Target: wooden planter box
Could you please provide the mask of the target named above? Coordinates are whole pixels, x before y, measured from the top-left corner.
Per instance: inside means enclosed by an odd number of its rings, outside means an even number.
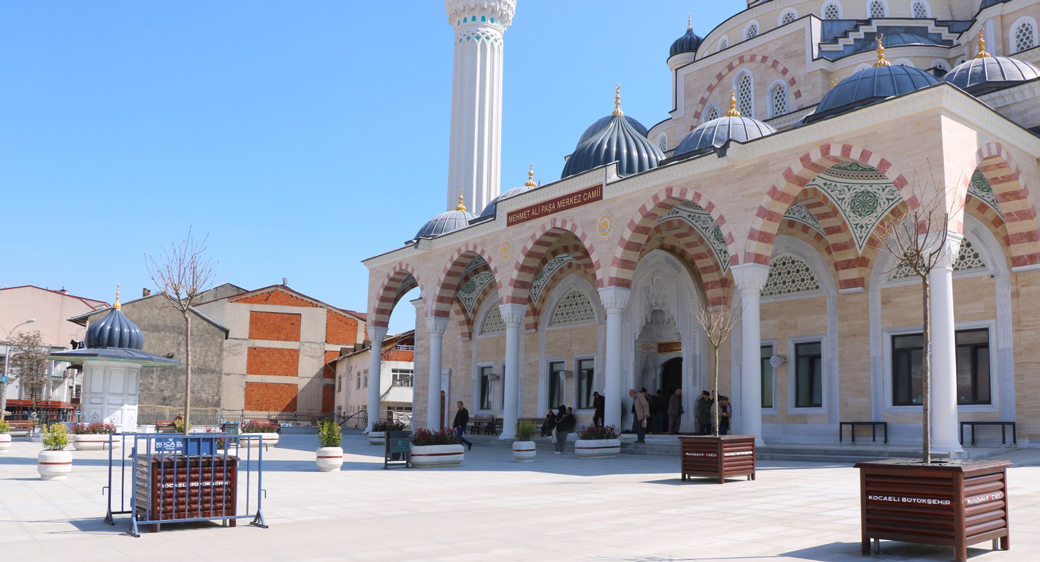
[[[1011,463],[1004,461],[972,460],[953,460],[925,465],[916,459],[888,459],[857,464],[861,477],[861,508],[862,552],[869,553],[872,538],[878,551],[881,539],[954,547],[957,562],[966,562],[968,545],[992,540],[994,548],[1009,549],[1008,495],[1006,469]]]
[[[237,458],[233,456],[214,455],[194,456],[156,456],[148,457],[143,455],[138,458],[136,470],[136,489],[137,496],[136,515],[139,520],[170,521],[185,519],[219,519],[236,515]],[[159,531],[159,524],[153,524],[152,531]],[[230,526],[235,526],[236,519],[230,519]]]
[[[727,477],[746,476],[748,480],[754,480],[756,460],[755,436],[711,436],[681,437],[681,474],[684,481],[693,476],[715,478],[722,485]]]

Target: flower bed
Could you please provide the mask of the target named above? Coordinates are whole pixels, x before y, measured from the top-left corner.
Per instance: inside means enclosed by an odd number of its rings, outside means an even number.
[[[371,445],[385,445],[385,440],[386,432],[391,431],[405,431],[405,424],[401,422],[390,420],[380,420],[373,423],[372,429],[368,434],[368,440]]]
[[[254,447],[258,447],[261,443],[272,447],[277,446],[279,440],[278,425],[263,421],[251,420],[241,425],[241,432],[242,436],[254,437],[251,439],[242,439],[239,446]]]
[[[579,428],[578,439],[575,444],[575,457],[586,459],[593,458],[612,458],[620,454],[620,431],[614,425],[603,426],[587,425]]]
[[[98,421],[87,424],[84,423],[73,425],[71,429],[72,437],[72,444],[77,451],[91,451],[104,450],[109,446],[110,440],[109,435],[116,433],[117,429],[114,425],[107,423]],[[112,448],[118,448],[121,444],[121,439],[112,439],[111,444]]]
[[[459,466],[464,461],[464,447],[460,444],[456,433],[450,429],[445,429],[438,431],[433,431],[426,429],[419,429],[412,434],[410,459],[412,466],[417,468],[428,467]]]

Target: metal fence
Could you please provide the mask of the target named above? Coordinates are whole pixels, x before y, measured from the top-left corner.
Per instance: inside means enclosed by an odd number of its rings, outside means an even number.
[[[114,526],[116,515],[130,515],[128,534],[137,537],[141,526],[149,525],[157,532],[163,524],[219,520],[226,526],[234,526],[238,519],[251,519],[250,525],[266,528],[262,505],[267,492],[263,487],[263,445],[261,436],[245,436],[222,433],[195,434],[187,436],[147,433],[125,433],[109,435],[109,460],[108,483],[101,492],[109,497],[105,521]]]

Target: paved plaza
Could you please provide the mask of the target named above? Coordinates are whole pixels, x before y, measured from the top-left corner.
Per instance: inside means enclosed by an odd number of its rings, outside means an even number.
[[[236,561],[430,560],[477,561],[520,560],[726,561],[781,560],[952,560],[953,549],[884,542],[881,556],[861,557],[859,543],[858,473],[848,465],[762,462],[755,483],[739,479],[721,485],[706,481],[680,482],[675,457],[626,455],[608,460],[577,460],[571,452],[557,457],[540,450],[535,464],[515,464],[507,447],[476,445],[461,468],[382,470],[381,450],[357,435],[344,436],[345,462],[342,473],[319,473],[313,463],[314,436],[284,435],[282,445],[265,455],[266,530],[243,525],[233,529],[209,524],[174,526],[135,539],[123,534],[130,520],[124,515],[113,528],[104,523],[107,452],[74,452],[74,472],[66,482],[39,481],[35,464],[39,445],[18,438],[9,452],[0,454],[0,560],[146,561],[157,562],[193,560]],[[1010,468],[1012,551],[989,552],[989,543],[968,551],[972,560],[1033,561],[1040,559],[1040,467]],[[1013,460],[1036,462],[1040,451],[1012,454]]]

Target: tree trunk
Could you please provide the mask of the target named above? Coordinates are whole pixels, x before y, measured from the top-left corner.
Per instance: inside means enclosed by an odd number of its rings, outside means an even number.
[[[931,464],[930,398],[931,390],[932,352],[931,331],[930,300],[930,284],[928,278],[923,277],[923,307],[924,313],[923,336],[923,342],[925,346],[925,353],[923,358],[922,381],[922,420],[923,428],[922,457],[925,464]]]
[[[715,410],[714,413],[714,436],[719,437],[719,426],[720,418],[719,413],[718,390],[719,362],[718,364],[719,354],[719,346],[713,346],[714,372],[713,393]]]
[[[185,367],[186,371],[185,388],[184,425],[184,435],[187,436],[190,430],[190,426],[191,386],[191,336],[190,331],[191,327],[190,316],[190,312],[185,311],[184,315],[185,321]]]

